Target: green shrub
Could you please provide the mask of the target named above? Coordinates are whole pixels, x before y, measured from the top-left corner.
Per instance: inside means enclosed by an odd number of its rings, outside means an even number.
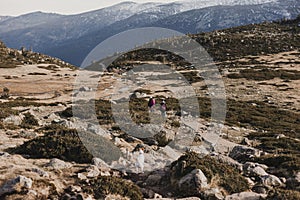
[[[104,199],[107,195],[112,194],[120,195],[124,197],[127,197],[134,200],[142,200],[143,196],[138,186],[130,182],[117,177],[97,177],[96,179],[90,180],[88,184],[84,183],[83,190],[88,193],[93,194],[96,199]]]
[[[299,191],[289,190],[278,189],[274,191],[272,191],[270,192],[267,197],[266,200],[295,200],[300,199],[300,193]]]
[[[245,191],[249,189],[248,183],[244,177],[240,174],[238,170],[226,164],[219,162],[213,158],[209,156],[201,157],[197,154],[193,152],[187,153],[176,161],[172,163],[171,168],[173,176],[178,180],[182,177],[186,175],[195,169],[200,169],[211,182],[213,178],[218,177],[217,184],[222,187],[230,194]],[[178,167],[183,161],[186,162],[184,169]],[[186,194],[187,196],[190,194]],[[180,191],[183,192],[185,191]]]
[[[39,125],[38,121],[32,114],[28,112],[29,113],[25,113],[24,116],[24,118],[21,124],[21,127],[24,128],[32,128],[33,126],[37,126]]]
[[[30,156],[33,158],[57,158],[68,161],[74,161],[78,163],[90,163],[93,157],[98,157],[102,159],[107,162],[111,162],[120,158],[121,153],[119,149],[115,146],[108,140],[95,134],[87,132],[82,132],[78,133],[77,130],[65,128],[59,129],[59,126],[55,127],[49,126],[44,129],[49,130],[45,135],[26,142],[16,148],[8,149],[9,152],[19,154],[25,154]],[[43,129],[39,129],[40,131]]]

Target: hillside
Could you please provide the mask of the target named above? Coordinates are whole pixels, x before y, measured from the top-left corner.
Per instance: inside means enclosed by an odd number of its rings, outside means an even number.
[[[283,18],[290,19],[295,18],[299,13],[299,1],[295,0],[285,1],[266,0],[256,1],[249,0],[241,1],[232,0],[212,1],[204,1],[184,1],[165,4],[153,3],[140,4],[131,2],[126,2],[102,9],[76,15],[59,15],[44,13],[32,13],[9,19],[0,22],[0,39],[5,42],[7,46],[14,48],[19,48],[23,46],[45,54],[60,58],[75,65],[79,66],[87,54],[97,45],[106,39],[114,35],[127,30],[143,27],[161,27],[168,28],[185,33],[192,33],[205,32],[243,25],[278,20]]]
[[[89,71],[81,71],[59,60],[29,51],[20,51],[6,48],[4,44],[0,42],[0,85],[3,89],[0,101],[0,170],[0,198],[7,199],[151,199],[158,198],[175,199],[186,198],[195,200],[204,199],[299,199],[300,147],[300,109],[300,42],[300,18],[293,20],[249,25],[210,32],[189,35],[207,50],[215,62],[222,77],[226,92],[226,117],[224,123],[212,120],[212,92],[208,89],[217,83],[205,82],[200,73],[205,75],[209,67],[199,70],[177,55],[151,48],[127,53],[114,62],[105,72]],[[167,105],[166,118],[162,117],[158,104],[151,113],[148,109],[148,100],[151,95],[160,103],[164,99]],[[140,152],[134,151],[143,145],[145,160],[144,173],[138,173],[135,162]],[[196,94],[196,103],[188,100],[191,91],[189,86],[193,87]],[[217,130],[215,143],[210,140],[211,129]],[[222,102],[216,98],[217,106],[222,109]],[[144,66],[140,71],[138,65]],[[176,77],[170,69],[175,70]]]

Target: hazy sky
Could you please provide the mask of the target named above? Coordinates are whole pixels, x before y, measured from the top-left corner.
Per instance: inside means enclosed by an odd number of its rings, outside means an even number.
[[[81,0],[0,0],[0,16],[10,15],[15,16],[35,11],[52,12],[63,14],[74,14],[97,9],[115,4],[120,2],[124,2],[124,0],[85,0],[87,1]],[[176,0],[132,0],[135,2],[141,3],[146,2],[172,2]]]

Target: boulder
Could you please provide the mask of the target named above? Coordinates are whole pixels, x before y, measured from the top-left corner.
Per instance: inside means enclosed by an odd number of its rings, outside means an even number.
[[[203,189],[207,189],[209,187],[207,181],[208,181],[206,177],[203,172],[200,169],[196,169],[194,170],[185,176],[180,179],[178,183],[179,190],[183,191],[188,194],[195,195],[200,193]]]
[[[227,196],[226,196],[225,200],[260,200],[266,197],[267,195],[260,194],[252,192],[241,192],[243,193],[238,193]]]
[[[19,175],[14,179],[12,179],[6,182],[0,189],[0,196],[11,193],[15,192],[19,192],[23,189],[30,189],[32,187],[32,183],[33,183],[32,179],[28,178],[24,176]]]

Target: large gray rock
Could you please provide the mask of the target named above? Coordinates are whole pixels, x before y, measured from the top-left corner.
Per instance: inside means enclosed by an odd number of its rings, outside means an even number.
[[[195,194],[199,194],[203,189],[207,189],[209,186],[207,182],[207,179],[203,172],[199,169],[196,169],[194,170],[185,176],[180,179],[178,183],[178,186],[181,191],[185,191],[187,193]]]
[[[6,182],[0,189],[0,196],[11,193],[15,192],[24,188],[29,189],[32,187],[32,183],[33,183],[32,179],[28,178],[24,176],[19,175],[14,179],[12,179]]]
[[[238,193],[227,196],[226,196],[225,200],[260,200],[266,197],[268,195],[253,193],[255,192],[241,192],[243,193]]]

